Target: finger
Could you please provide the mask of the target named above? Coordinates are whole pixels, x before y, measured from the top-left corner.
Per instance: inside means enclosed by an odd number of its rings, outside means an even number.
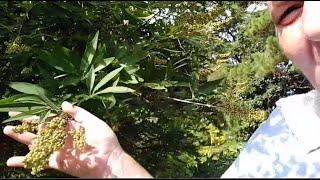
[[[23,162],[25,158],[25,156],[15,156],[10,158],[6,161],[8,162],[6,163],[8,167],[24,167]]]
[[[63,102],[61,106],[62,106],[62,110],[67,113],[74,118],[74,120],[80,123],[87,123],[89,121],[93,122],[99,120],[101,120],[87,111],[77,106],[73,106],[71,103],[64,101],[66,102]]]
[[[30,122],[34,121],[39,120],[40,117],[36,115],[34,115],[32,116],[27,118],[23,118],[22,121],[23,122]]]
[[[110,136],[113,135],[113,132],[111,128],[103,121],[89,112],[82,108],[77,106],[74,106],[68,102],[63,102],[62,105],[62,110],[72,116],[76,122],[77,122],[83,127],[87,130],[93,131],[96,132],[108,132]]]
[[[3,131],[4,134],[16,140],[17,141],[26,145],[30,145],[32,141],[36,136],[35,134],[29,132],[25,132],[21,134],[13,132],[13,129],[16,127],[14,126],[6,126]]]
[[[6,164],[7,164],[8,167],[24,167],[24,163],[23,162],[26,157],[27,156],[14,156],[8,159]],[[46,166],[45,169],[50,169],[50,167],[48,166]]]
[[[34,115],[33,116],[26,118],[22,119],[22,121],[27,122],[28,121],[39,120],[40,118],[40,116]],[[56,116],[56,114],[52,113],[50,113],[48,117],[49,118]]]
[[[77,111],[75,107],[76,106],[74,106],[70,103],[66,101],[64,101],[61,106],[63,111],[69,114],[70,116],[74,117],[76,115]]]

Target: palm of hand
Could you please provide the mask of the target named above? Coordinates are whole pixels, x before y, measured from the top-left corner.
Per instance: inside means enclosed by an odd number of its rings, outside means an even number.
[[[111,155],[119,157],[123,151],[118,141],[116,136],[110,127],[104,122],[95,116],[80,107],[72,107],[70,103],[62,104],[62,110],[73,117],[73,120],[69,121],[68,120],[67,131],[83,127],[85,131],[86,146],[81,150],[77,148],[73,141],[73,138],[68,134],[65,145],[58,151],[54,152],[50,157],[49,162],[49,167],[77,177],[114,177],[111,173],[111,169],[108,165],[108,161]],[[15,127],[7,127],[4,131],[7,135],[27,145],[32,144],[32,141],[37,135],[30,133],[16,134],[11,130]],[[20,157],[13,157],[8,160],[7,165],[15,167],[22,167],[24,156]]]
[[[105,123],[99,119],[95,117],[87,117],[83,116],[82,118],[88,118],[81,122],[72,121],[68,123],[67,130],[78,129],[80,125],[85,128],[85,137],[87,145],[81,150],[75,147],[72,137],[68,135],[65,146],[50,157],[49,166],[53,168],[64,172],[71,175],[79,177],[105,177],[112,176],[110,168],[107,167],[107,163],[108,159],[110,155],[115,150],[121,148],[115,135],[109,126]],[[101,166],[102,163],[106,166]]]

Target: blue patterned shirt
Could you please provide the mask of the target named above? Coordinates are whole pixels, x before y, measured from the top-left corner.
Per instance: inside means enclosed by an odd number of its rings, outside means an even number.
[[[272,112],[269,117],[252,135],[246,145],[237,158],[224,174],[220,178],[246,178],[250,177],[261,178],[308,178],[315,177],[320,178],[320,92],[315,89],[305,94],[293,95],[286,98],[283,98],[276,102],[276,107]]]

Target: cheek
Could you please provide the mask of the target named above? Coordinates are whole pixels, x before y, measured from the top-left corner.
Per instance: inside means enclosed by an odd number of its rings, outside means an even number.
[[[308,47],[308,42],[303,33],[301,29],[301,23],[297,22],[293,24],[292,24],[281,29],[279,34],[278,37],[279,43],[283,50],[283,51],[287,57],[298,65],[298,66],[303,65],[306,59],[311,59],[309,58]]]
[[[320,73],[320,69],[317,65],[316,61],[314,57],[313,45],[311,43],[306,37],[303,32],[301,27],[301,18],[294,23],[279,30],[278,38],[279,44],[283,50],[285,54],[293,63],[297,65],[313,86],[318,87],[320,83],[320,79],[315,75]]]

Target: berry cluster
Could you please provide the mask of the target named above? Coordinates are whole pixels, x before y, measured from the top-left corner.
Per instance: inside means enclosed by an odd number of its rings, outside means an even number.
[[[85,134],[83,126],[82,128],[81,126],[79,131],[78,131],[74,129],[69,132],[73,139],[73,141],[77,148],[79,148],[81,150],[85,147],[86,143],[85,138]]]
[[[26,121],[28,122],[24,122],[20,125],[17,126],[12,130],[16,133],[21,133],[19,134],[26,132],[30,132],[35,133],[37,130],[39,123],[39,121]]]
[[[44,124],[44,127],[38,131],[39,121],[24,122],[20,125],[16,126],[14,132],[18,133],[29,132],[37,132],[37,136],[32,142],[31,147],[30,145],[30,150],[23,162],[24,164],[24,168],[31,169],[31,174],[35,175],[46,168],[49,164],[49,159],[53,152],[57,151],[63,147],[66,141],[68,135],[72,137],[74,142],[75,146],[81,150],[85,147],[86,143],[85,138],[85,132],[82,126],[78,131],[74,129],[68,132],[66,131],[67,125],[67,121],[71,119],[65,114],[60,114]]]
[[[67,138],[66,129],[67,123],[66,119],[60,116],[54,118],[49,122],[48,122],[42,130],[37,133],[37,137],[34,139],[30,148],[30,152],[26,155],[26,157],[23,162],[24,163],[24,167],[32,170],[31,174],[35,175],[36,174],[43,170],[47,165],[48,167],[49,159],[50,155],[55,151],[59,150],[65,144],[66,136]]]

